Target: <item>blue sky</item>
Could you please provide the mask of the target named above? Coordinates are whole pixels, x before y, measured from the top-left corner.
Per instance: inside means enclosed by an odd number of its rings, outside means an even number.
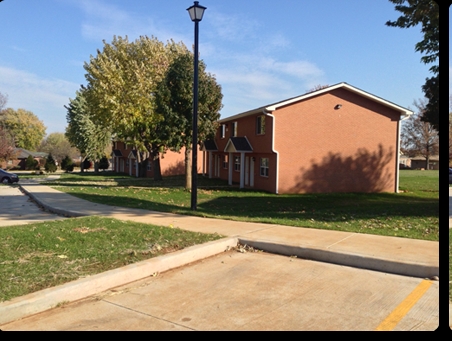
[[[220,114],[223,118],[267,104],[303,94],[317,85],[330,85],[345,82],[404,107],[414,109],[413,101],[423,98],[421,87],[429,75],[429,66],[420,62],[421,54],[415,51],[415,44],[421,40],[420,27],[403,29],[385,26],[386,20],[396,20],[400,15],[389,0],[248,0],[199,0],[200,4],[208,8],[200,25],[200,54],[207,66],[207,71],[216,75],[217,81],[222,87],[224,106]],[[42,120],[47,128],[47,133],[64,132],[67,124],[65,106],[85,81],[83,64],[103,46],[103,40],[110,43],[114,35],[128,36],[130,41],[142,35],[154,36],[163,42],[172,39],[191,47],[194,39],[194,27],[186,10],[194,2],[185,0],[4,0],[0,5],[0,24],[2,35],[0,42],[0,93],[8,95],[8,107],[29,109]]]

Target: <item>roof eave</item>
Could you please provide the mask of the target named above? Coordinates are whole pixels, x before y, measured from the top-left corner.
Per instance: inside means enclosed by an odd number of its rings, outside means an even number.
[[[319,90],[310,92],[287,100],[271,104],[248,111],[222,119],[218,121],[220,124],[226,122],[248,116],[258,114],[267,114],[272,112],[284,106],[307,99],[311,97],[317,96],[330,91],[340,88],[345,88],[352,92],[353,92],[378,103],[397,111],[400,113],[400,120],[405,119],[414,114],[414,112],[408,109],[395,104],[391,102],[352,86],[344,82],[343,82]]]

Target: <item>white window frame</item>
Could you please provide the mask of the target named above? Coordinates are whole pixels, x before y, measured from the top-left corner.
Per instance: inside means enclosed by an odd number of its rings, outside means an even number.
[[[237,125],[238,127],[237,121],[233,122],[232,121],[231,132],[231,137],[236,137],[237,135]]]
[[[259,135],[265,135],[265,119],[266,119],[265,115],[259,115],[261,116],[257,116],[256,123],[256,134]]]
[[[236,172],[240,172],[241,157],[239,156],[234,156],[234,169]]]
[[[263,177],[268,177],[269,175],[269,158],[261,158],[260,161],[260,176]]]

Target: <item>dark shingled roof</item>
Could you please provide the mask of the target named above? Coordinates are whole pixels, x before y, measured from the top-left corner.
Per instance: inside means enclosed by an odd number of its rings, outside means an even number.
[[[204,149],[207,151],[218,151],[218,148],[214,140],[207,140],[205,141],[204,142]]]
[[[231,137],[230,140],[237,152],[250,152],[253,150],[249,142],[246,137]]]
[[[118,157],[122,157],[123,156],[121,151],[119,150],[113,150],[113,152],[114,156]]]

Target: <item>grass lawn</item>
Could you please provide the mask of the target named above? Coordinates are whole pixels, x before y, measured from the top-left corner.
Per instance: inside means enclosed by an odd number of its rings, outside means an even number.
[[[270,223],[301,227],[305,227],[394,236],[437,241],[439,236],[439,210],[438,171],[426,171],[402,170],[400,176],[400,189],[403,193],[341,193],[290,195],[279,195],[230,187],[224,181],[199,177],[198,184],[198,210],[194,212],[190,210],[190,193],[184,190],[184,177],[169,177],[160,182],[156,182],[151,179],[143,179],[108,173],[96,175],[92,173],[62,174],[61,179],[47,184],[59,190],[90,201],[104,204],[226,219]]]
[[[74,280],[181,249],[221,238],[217,235],[196,233],[173,228],[121,221],[109,218],[95,217],[82,217],[20,226],[4,227],[0,228],[0,302]]]
[[[449,299],[452,303],[452,243],[452,229],[449,229]]]

